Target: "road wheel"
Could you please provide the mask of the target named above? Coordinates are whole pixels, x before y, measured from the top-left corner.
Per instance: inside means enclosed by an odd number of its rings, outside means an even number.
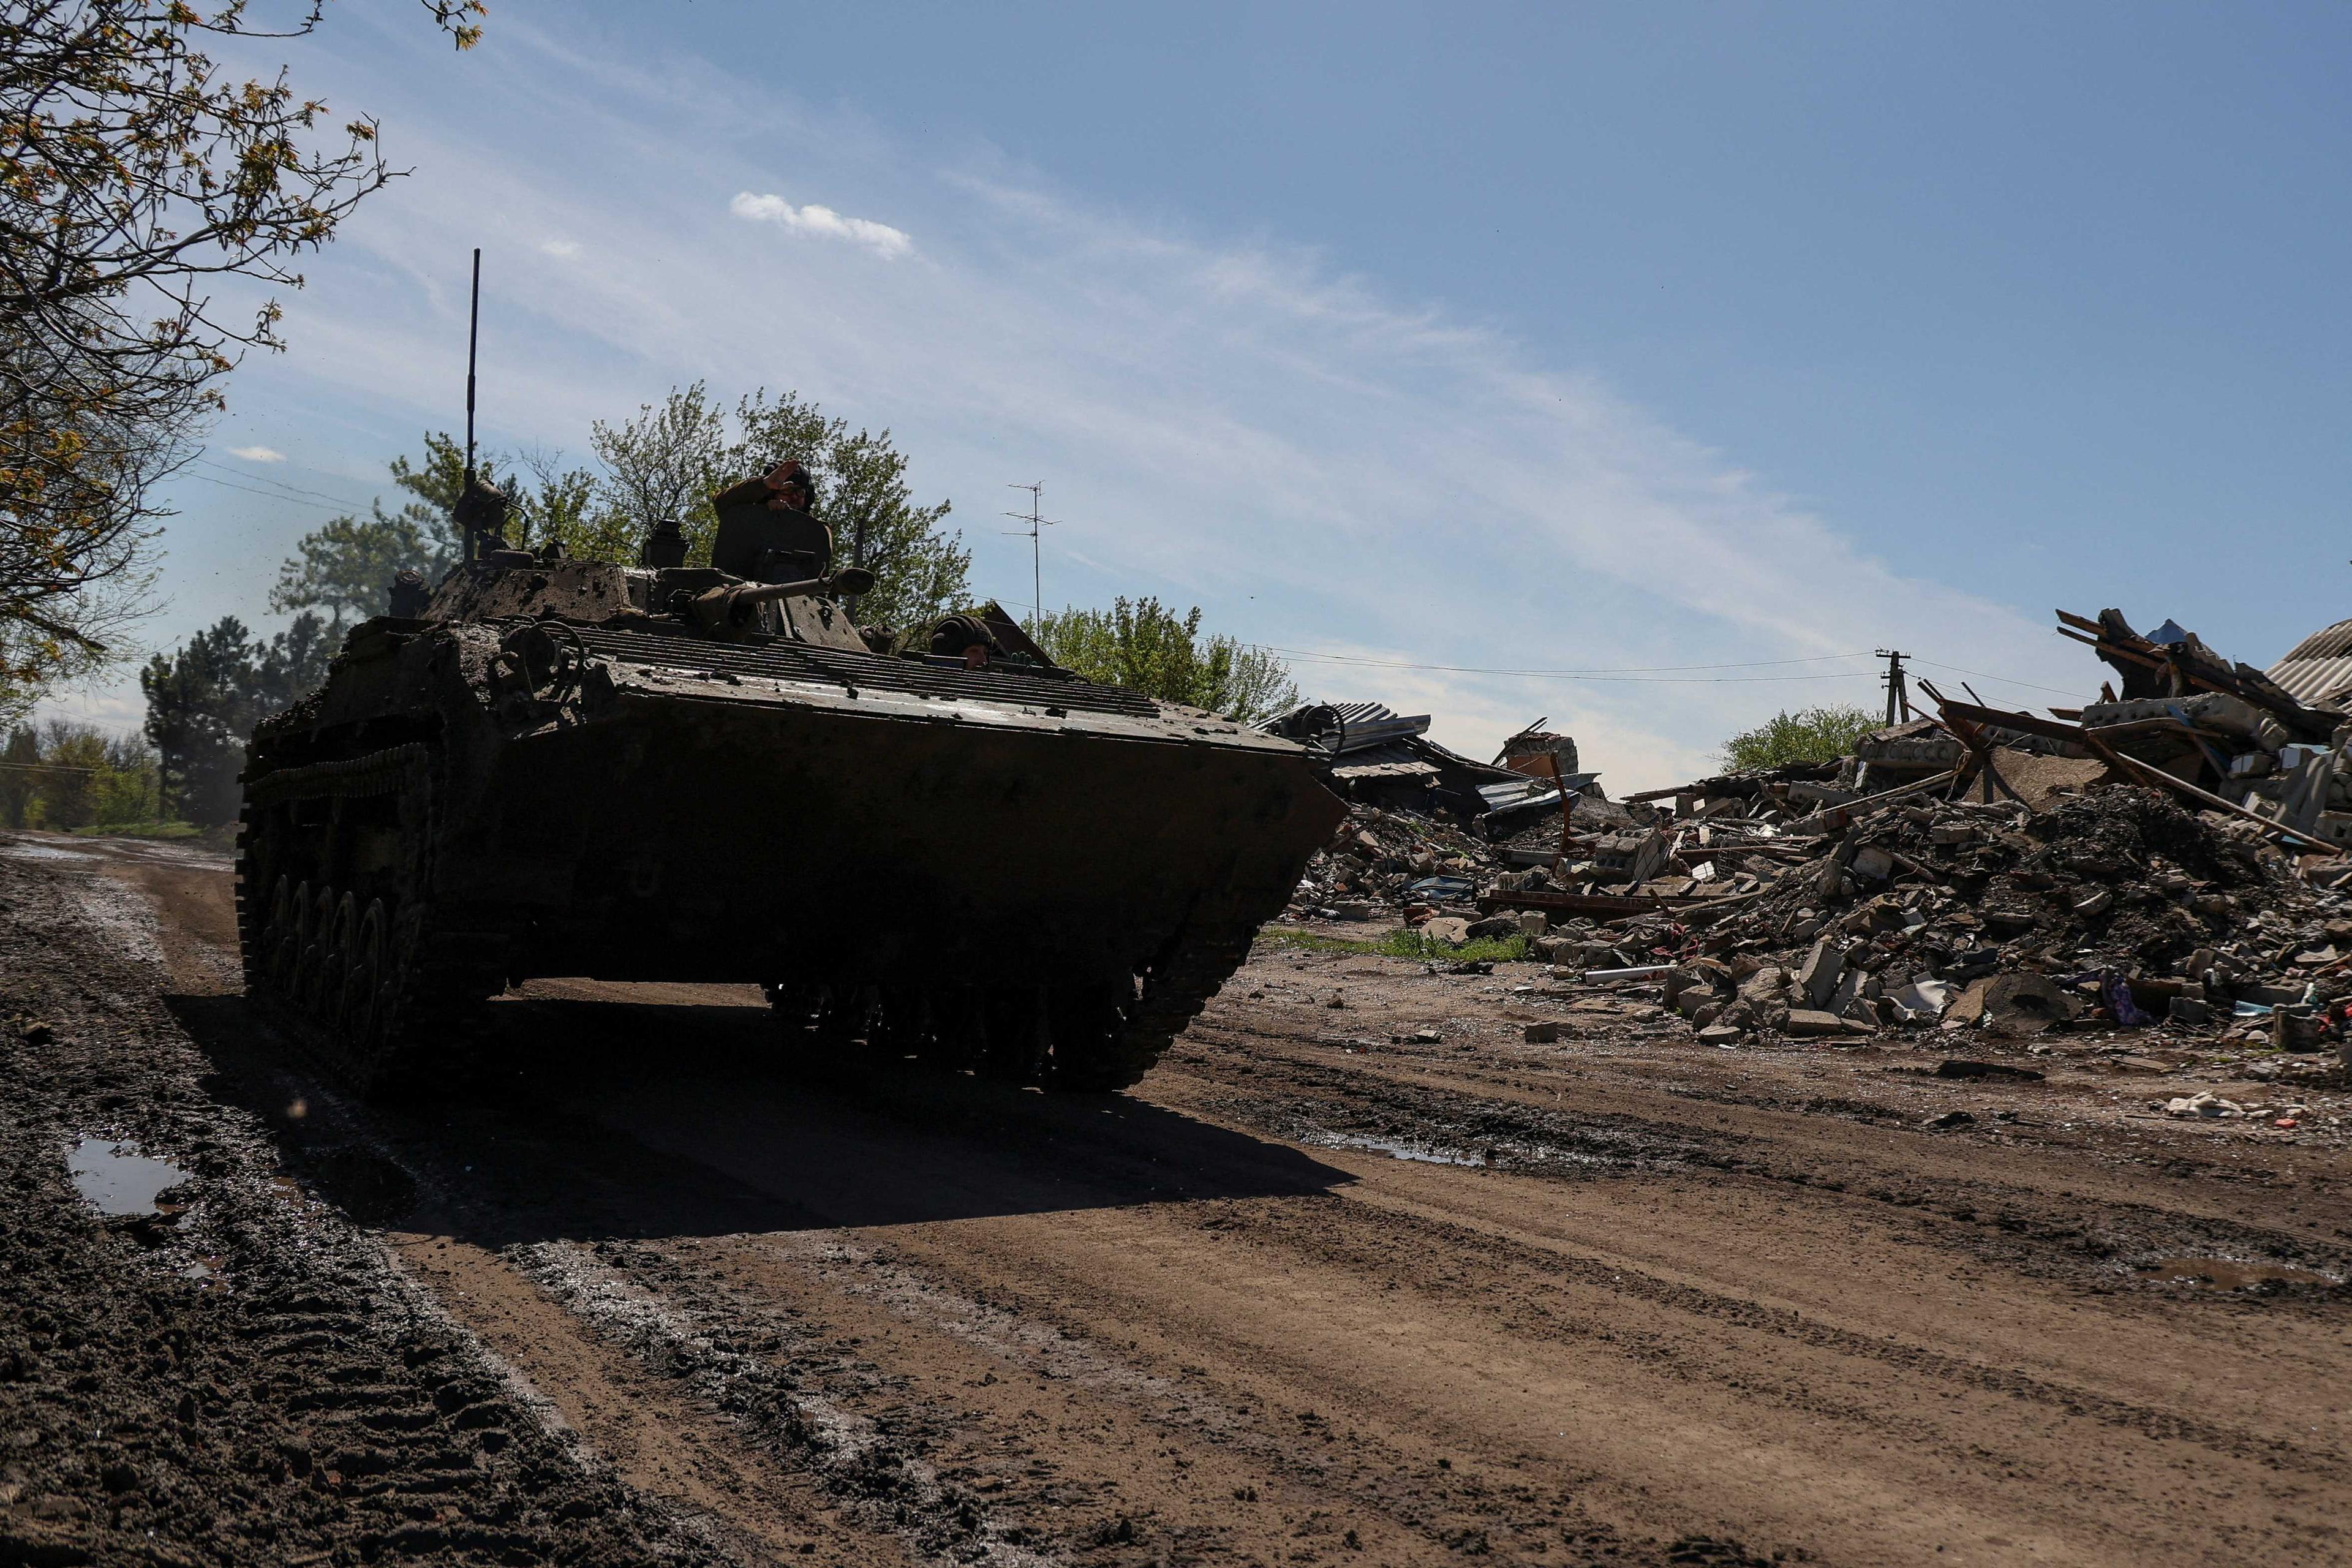
[[[830,1044],[835,1046],[864,1038],[868,1032],[874,1011],[872,988],[865,986],[847,987],[831,984],[824,988],[816,1011],[817,1033]]]
[[[982,994],[977,988],[966,985],[943,985],[931,990],[929,1026],[917,1049],[917,1056],[928,1065],[952,1072],[977,1066],[985,1048],[986,1028]]]
[[[815,1026],[819,1009],[824,999],[822,988],[797,982],[763,984],[762,989],[789,1043],[796,1047],[803,1043],[804,1036]]]
[[[1127,1013],[1132,998],[1132,987],[1112,984],[1061,988],[1052,996],[1052,1055],[1045,1080],[1050,1089],[1074,1092],[1102,1092],[1124,1088],[1134,1082],[1150,1065],[1150,1056],[1138,1066],[1127,1046]]]
[[[309,1010],[322,1023],[334,1027],[340,1018],[352,953],[355,942],[358,910],[353,896],[347,892],[335,899],[327,922],[320,960],[308,1003]]]
[[[259,962],[253,976],[261,984],[274,988],[282,983],[279,963],[281,950],[289,940],[294,921],[295,895],[290,878],[282,874],[277,877],[269,897],[266,920],[255,942]]]
[[[898,984],[881,992],[870,1040],[872,1054],[878,1059],[895,1060],[923,1055],[929,1047],[931,1033],[930,994],[927,987],[917,984]]]
[[[391,920],[382,900],[373,900],[359,919],[357,931],[350,949],[337,1020],[339,1029],[363,1058],[377,1047],[386,984],[386,963]]]
[[[289,1000],[299,997],[307,955],[313,942],[316,902],[311,884],[307,879],[297,884],[292,895],[292,917],[289,930],[280,943],[273,967],[273,977],[277,990]]]
[[[1043,991],[1030,988],[993,988],[987,993],[984,1006],[985,1037],[977,1068],[981,1077],[1001,1083],[1023,1085],[1036,1082],[1045,1062],[1048,1047],[1048,1018]]]
[[[306,923],[306,939],[299,957],[291,998],[297,1006],[315,1016],[320,1015],[337,910],[337,895],[331,887],[321,885],[312,891],[310,905],[310,917]]]

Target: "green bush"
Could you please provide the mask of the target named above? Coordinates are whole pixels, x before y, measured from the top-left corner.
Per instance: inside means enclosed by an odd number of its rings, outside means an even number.
[[[1129,688],[1162,700],[1189,704],[1244,723],[1254,723],[1295,708],[1300,698],[1286,667],[1276,656],[1228,636],[1201,636],[1202,611],[1196,606],[1181,616],[1151,597],[1132,601],[1120,596],[1109,611],[1072,608],[1043,615],[1030,623],[1030,633],[1058,664],[1091,680]]]
[[[92,726],[53,720],[44,726],[18,725],[9,732],[0,752],[0,826],[64,831],[106,831],[126,824],[152,821],[157,815],[160,802],[156,755],[134,738],[110,739]]]
[[[1429,937],[1418,930],[1403,927],[1370,941],[1336,938],[1311,932],[1275,929],[1265,931],[1264,939],[1277,948],[1300,951],[1452,962],[1523,962],[1532,957],[1531,940],[1522,931],[1497,938],[1480,938],[1457,945]]]
[[[1762,725],[1736,734],[1726,742],[1718,756],[1727,770],[1736,772],[1767,769],[1797,763],[1828,763],[1851,753],[1861,738],[1882,726],[1882,717],[1855,706],[1817,706],[1791,712],[1784,710]]]

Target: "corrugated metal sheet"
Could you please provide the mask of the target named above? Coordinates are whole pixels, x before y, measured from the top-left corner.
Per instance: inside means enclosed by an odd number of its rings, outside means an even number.
[[[2265,673],[2299,701],[2342,708],[2337,696],[2352,691],[2352,620],[2341,621],[2305,638]]]
[[[1526,778],[1519,782],[1502,782],[1479,786],[1477,792],[1490,811],[1520,803],[1531,797],[1556,800],[1559,792],[1549,780]]]
[[[1386,761],[1369,763],[1343,763],[1329,770],[1334,778],[1349,781],[1382,778],[1416,778],[1433,780],[1439,776],[1439,770],[1430,764],[1417,761],[1398,762]]]
[[[1355,752],[1424,733],[1431,722],[1429,715],[1400,716],[1384,704],[1374,702],[1308,703],[1260,723],[1260,730],[1318,747],[1332,755]]]

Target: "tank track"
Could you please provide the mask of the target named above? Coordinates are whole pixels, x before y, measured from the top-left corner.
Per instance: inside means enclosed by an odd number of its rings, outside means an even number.
[[[1236,918],[1203,921],[1196,915],[1193,927],[1207,926],[1198,936],[1180,936],[1171,951],[1146,977],[1118,1031],[1088,1049],[1055,1059],[1052,1086],[1079,1092],[1103,1092],[1129,1088],[1144,1077],[1229,978],[1246,961],[1255,932],[1253,925],[1235,931]]]
[[[454,1051],[478,1020],[478,1004],[504,988],[502,939],[442,929],[427,899],[433,803],[433,755],[423,743],[409,743],[352,759],[276,770],[249,778],[240,818],[236,861],[236,916],[247,996],[264,1006],[304,1051],[346,1085],[365,1094],[414,1086],[452,1065]],[[272,930],[274,896],[280,879],[328,884],[328,905],[340,907],[315,845],[306,847],[275,808],[290,802],[331,801],[338,814],[345,803],[396,795],[404,863],[396,870],[402,895],[384,909],[379,957],[372,972],[335,947],[332,931],[313,931],[299,942],[294,975],[287,973],[287,933]],[[340,957],[340,972],[319,979],[315,971]]]
[[[801,1040],[829,1055],[848,1051],[883,1060],[909,1057],[950,1071],[970,1070],[984,1079],[1066,1092],[1098,1093],[1129,1088],[1144,1077],[1230,975],[1246,960],[1256,925],[1239,909],[1222,909],[1206,921],[1197,913],[1138,984],[1063,986],[1020,992],[971,985],[896,989],[866,985],[837,993],[821,984],[767,986],[768,998],[783,1023],[788,1040]]]

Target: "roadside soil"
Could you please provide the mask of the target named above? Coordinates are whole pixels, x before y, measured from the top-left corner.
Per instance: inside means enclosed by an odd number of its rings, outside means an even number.
[[[1773,1050],[1711,1050],[1635,1001],[1550,995],[1531,965],[1472,975],[1268,942],[1136,1092],[1067,1099],[827,1058],[782,1035],[752,988],[538,982],[491,1005],[498,1055],[428,1101],[353,1104],[238,994],[226,860],[172,845],[17,835],[0,844],[0,1563],[510,1562],[1192,1563],[2338,1563],[2352,1555],[2346,1373],[2352,1367],[2352,1097],[2337,1083],[2231,1082],[2196,1058],[2052,1036],[2039,1053],[1913,1037]],[[115,1145],[184,1171],[157,1213],[102,1217],[68,1169]],[[2296,1115],[2187,1123],[2147,1108],[2201,1088]],[[1956,1055],[2043,1076],[1934,1077]]]

